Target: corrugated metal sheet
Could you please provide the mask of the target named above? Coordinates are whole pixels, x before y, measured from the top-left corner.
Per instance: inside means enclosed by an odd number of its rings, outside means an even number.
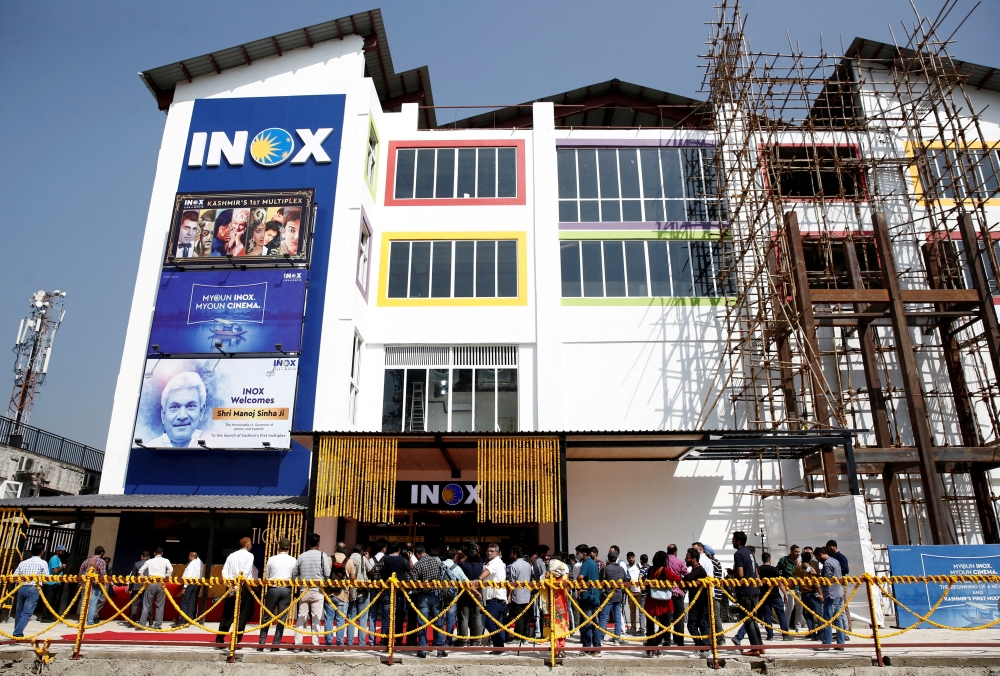
[[[81,495],[45,496],[0,500],[0,507],[19,507],[27,510],[50,509],[91,509],[180,510],[205,510],[210,509],[252,511],[300,511],[306,509],[308,498],[300,496],[277,496],[201,495],[137,495],[92,494]]]
[[[914,49],[897,49],[895,45],[873,40],[856,37],[852,42],[845,54],[845,59],[852,59],[857,56],[864,60],[882,61],[888,68],[898,57],[911,58],[915,55]],[[986,89],[994,91],[1000,91],[1000,73],[997,72],[997,68],[953,59],[953,63],[958,72],[967,78],[968,86],[977,89]]]

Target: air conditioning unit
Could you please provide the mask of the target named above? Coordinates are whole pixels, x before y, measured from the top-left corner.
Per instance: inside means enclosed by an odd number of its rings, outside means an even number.
[[[26,456],[21,456],[18,462],[18,472],[32,472],[35,468],[36,463],[34,459],[30,457]]]
[[[21,496],[23,485],[21,482],[6,480],[0,483],[0,499],[9,499],[22,497]]]

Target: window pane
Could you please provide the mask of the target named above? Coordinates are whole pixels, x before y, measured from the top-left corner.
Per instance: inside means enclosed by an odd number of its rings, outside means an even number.
[[[580,202],[580,222],[597,222],[600,220],[599,215],[599,203],[595,200],[586,200]]]
[[[680,153],[678,149],[674,148],[667,148],[660,151],[661,163],[663,175],[663,182],[664,196],[668,198],[683,198],[683,185],[680,160]]]
[[[685,202],[682,200],[666,200],[666,212],[665,216],[667,221],[682,221],[686,220]]]
[[[732,251],[730,242],[724,242],[724,247],[718,242],[712,242],[712,249],[713,263],[718,294],[721,296],[731,296],[735,295],[735,280],[733,276],[732,263]],[[723,274],[729,272],[724,281]]]
[[[575,199],[577,195],[576,150],[568,149],[559,149],[557,153],[558,181],[559,198],[564,199]]]
[[[616,200],[601,200],[601,221],[621,221],[620,202]]]
[[[715,293],[713,281],[714,277],[711,260],[710,242],[691,242],[691,254],[695,287],[695,295],[701,297],[715,297]]]
[[[476,196],[476,149],[459,149],[458,154],[458,168],[457,197],[462,198],[470,198]]]
[[[386,369],[384,373],[382,432],[402,432],[402,427],[403,373],[403,369]]]
[[[621,196],[624,198],[641,198],[639,186],[638,152],[634,149],[622,149],[618,151],[619,155],[621,186]]]
[[[687,199],[704,198],[704,189],[701,171],[700,150],[696,148],[688,148],[682,150],[682,158],[684,171],[685,185],[685,196]]]
[[[431,297],[451,297],[452,242],[448,241],[433,242],[433,267]]]
[[[598,198],[597,179],[597,166],[596,151],[591,149],[582,149],[577,151],[579,175],[579,184],[580,198]]]
[[[1000,192],[1000,151],[995,150],[988,153],[981,167],[981,172],[984,177],[986,189],[989,197],[993,198],[997,197]]]
[[[610,198],[619,198],[618,166],[617,161],[617,151],[613,149],[603,149],[598,151],[600,174],[600,196],[605,199]]]
[[[497,384],[497,424],[499,432],[518,432],[518,405],[517,382],[517,369],[498,369],[496,378]]]
[[[628,222],[637,222],[642,221],[642,213],[641,202],[638,200],[622,200],[622,220]]]
[[[496,149],[490,148],[480,148],[478,151],[478,166],[477,197],[496,197]]]
[[[496,297],[496,292],[495,245],[494,241],[476,241],[476,297]]]
[[[499,148],[497,151],[497,180],[498,186],[497,197],[515,197],[517,189],[516,162],[516,148]]]
[[[406,382],[404,406],[404,418],[403,423],[404,431],[425,431],[426,419],[426,387],[427,369],[406,369]]]
[[[645,221],[664,221],[664,215],[663,200],[644,200],[645,214]]]
[[[430,266],[430,242],[413,242],[412,246],[409,297],[414,298],[427,298],[429,294]]]
[[[672,275],[673,297],[693,297],[693,285],[689,251],[689,241],[669,242],[670,256],[670,262]]]
[[[392,241],[390,247],[390,261],[388,287],[388,298],[406,298],[409,272],[409,242]]]
[[[454,198],[454,193],[455,149],[438,149],[437,154],[436,185],[435,197],[439,198]]]
[[[700,222],[705,221],[707,217],[705,202],[699,199],[700,200],[686,200],[686,220]]]
[[[497,297],[518,297],[518,279],[517,242],[512,240],[497,242]]]
[[[448,432],[448,388],[449,372],[446,368],[442,370],[432,369],[429,372],[427,399],[427,418],[426,431],[437,432]]]
[[[601,242],[597,241],[581,241],[582,251],[584,297],[603,297],[604,293]]]
[[[659,151],[655,149],[642,149],[639,151],[642,171],[642,182],[643,196],[646,198],[657,198],[663,196],[660,169],[660,164]]]
[[[473,375],[472,369],[457,369],[452,371],[454,378],[452,390],[452,413],[451,430],[457,432],[468,432],[473,431],[472,421]]]
[[[454,297],[474,297],[474,241],[456,241],[455,246],[455,264]]]
[[[408,199],[413,197],[414,172],[416,151],[413,149],[400,149],[397,153],[397,158],[394,195],[396,199]]]
[[[628,296],[648,296],[646,276],[645,242],[641,241],[625,241],[626,275]]]
[[[626,295],[623,252],[622,241],[609,241],[603,243],[604,251],[605,295],[609,297],[622,297]]]
[[[417,153],[417,163],[415,197],[420,198],[432,198],[434,194],[434,167],[435,149],[420,149]]]
[[[668,297],[672,295],[671,291],[670,272],[668,256],[668,243],[663,241],[647,241],[648,248],[650,281],[652,296],[661,297]]]
[[[571,241],[561,241],[560,246],[562,289],[562,297],[581,297],[580,257],[579,242]]]
[[[474,431],[481,432],[492,432],[496,430],[495,411],[495,369],[475,369],[475,420]]]
[[[578,222],[578,210],[576,201],[560,201],[559,206],[559,222]]]

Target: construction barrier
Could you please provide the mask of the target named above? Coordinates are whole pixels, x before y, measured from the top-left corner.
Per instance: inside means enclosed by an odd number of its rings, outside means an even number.
[[[43,593],[37,599],[56,619],[34,635],[15,636],[0,628],[0,635],[12,642],[32,642],[40,660],[47,659],[47,646],[70,641],[41,637],[61,625],[74,630],[73,659],[79,659],[87,632],[119,619],[147,632],[170,633],[193,627],[222,638],[231,663],[245,633],[238,631],[241,608],[248,603],[260,605],[259,630],[279,626],[306,636],[330,636],[354,626],[363,649],[385,651],[389,665],[399,650],[425,650],[434,646],[400,646],[397,640],[430,632],[454,639],[476,641],[488,639],[501,631],[527,645],[515,649],[528,652],[547,652],[550,667],[558,663],[565,646],[565,639],[583,627],[592,626],[605,635],[614,636],[599,620],[614,591],[619,590],[646,616],[647,636],[617,636],[631,646],[574,648],[585,651],[616,650],[643,650],[653,654],[665,650],[696,650],[705,653],[712,667],[719,668],[720,651],[739,649],[723,645],[725,635],[738,630],[740,622],[721,632],[716,630],[714,597],[717,591],[734,603],[742,614],[770,630],[801,639],[828,628],[872,643],[852,644],[851,648],[873,648],[877,665],[883,667],[883,640],[909,632],[924,623],[937,628],[969,632],[1000,625],[1000,618],[980,626],[956,628],[934,622],[932,616],[948,596],[953,584],[1000,584],[1000,576],[850,577],[832,578],[702,579],[695,582],[676,582],[667,580],[582,582],[550,577],[537,582],[425,582],[391,579],[360,582],[324,580],[267,581],[254,579],[179,578],[100,576],[92,572],[83,576],[0,576],[0,605],[15,604],[20,589],[32,583],[59,582],[79,585],[65,613],[52,608]],[[119,607],[107,589],[108,585],[134,585],[144,592],[150,584],[192,585],[229,588],[228,593],[220,596],[194,617],[187,616],[171,593],[165,593],[165,601],[179,612],[180,624],[169,628],[152,628],[132,621],[129,611],[141,592]],[[787,631],[765,622],[756,616],[774,587],[794,596],[813,622],[809,631]],[[691,590],[685,610],[665,625],[646,612],[633,590],[636,586],[647,592],[680,588]],[[464,596],[497,628],[475,636],[461,636],[441,626],[449,610]],[[317,589],[339,618],[332,629],[297,627],[292,618],[300,600],[312,589]],[[505,619],[492,617],[481,597],[483,589],[530,590],[531,599],[518,616]],[[940,596],[927,614],[921,615],[902,604],[891,591],[897,585],[928,583],[945,586]],[[838,611],[825,618],[802,601],[798,590],[825,588],[832,584],[842,584],[843,602]],[[879,629],[876,607],[881,594],[920,620],[908,627],[888,632]],[[842,620],[851,600],[862,590],[867,595],[871,633],[848,630]],[[367,605],[353,617],[347,616],[329,594],[331,590],[358,589],[373,594]],[[522,635],[513,628],[525,614],[532,611],[537,601],[546,609],[543,638]],[[704,593],[709,596],[707,634],[683,633],[684,620]],[[229,597],[234,601],[232,628],[224,632],[207,626],[205,618]],[[267,587],[291,587],[289,609],[276,615],[270,612],[263,602]],[[94,589],[98,589],[112,609],[111,617],[88,624],[86,620]],[[551,619],[559,602],[581,613],[577,626],[562,629]],[[445,594],[435,617],[426,617],[413,597],[427,592]],[[603,593],[599,606],[587,613],[572,593],[597,588]],[[377,620],[364,627],[360,622],[381,599],[388,605],[388,622],[379,627]],[[749,585],[762,590],[753,607],[741,607],[735,595]],[[672,635],[696,641],[694,646],[649,645],[646,641]],[[419,625],[396,631],[399,608],[413,610]],[[267,649],[357,649],[353,646],[319,646],[268,644]],[[831,648],[835,645],[791,645],[780,648]],[[995,642],[978,644],[964,643],[954,647],[995,647]],[[448,650],[488,650],[496,648],[448,646]],[[201,643],[176,641],[165,645],[205,645]],[[75,622],[69,618],[77,604],[80,612]],[[132,644],[136,641],[99,641],[103,643]],[[367,636],[374,639],[375,646],[365,646]],[[895,644],[910,647],[933,644]]]

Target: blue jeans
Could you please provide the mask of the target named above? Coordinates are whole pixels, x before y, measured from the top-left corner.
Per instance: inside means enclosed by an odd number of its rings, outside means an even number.
[[[825,598],[823,602],[823,618],[828,621],[838,613],[843,606],[843,598]],[[823,644],[832,644],[832,626],[828,625],[823,630]],[[842,631],[838,627],[837,636],[837,644],[844,644],[845,640],[845,636]],[[838,626],[841,620],[839,617],[837,622]]]
[[[772,615],[776,616],[780,627],[782,631],[788,631],[788,626],[784,611],[784,605],[779,592],[775,593],[762,605],[758,612],[758,616],[765,622],[772,625]],[[745,625],[740,627],[735,637],[739,642],[746,636],[746,630]],[[767,640],[773,640],[774,636],[773,628],[766,626]]]
[[[441,613],[441,600],[437,593],[433,592],[423,592],[417,595],[416,601],[416,605],[421,615],[428,621],[432,620]],[[445,646],[445,637],[441,632],[434,631],[433,644],[436,646]],[[418,632],[418,645],[421,647],[427,647],[427,633],[426,628]],[[439,628],[443,628],[443,618],[436,620],[433,626]],[[418,616],[417,621],[420,625],[425,623]]]
[[[485,607],[489,615],[484,617],[484,624],[486,632],[492,632],[500,628],[504,620],[506,609],[506,602],[498,599],[490,599],[485,602]],[[504,631],[499,631],[490,637],[494,647],[499,648],[505,647],[504,646],[506,636]]]
[[[452,602],[444,618],[445,626],[445,630],[452,634],[457,633],[457,622],[458,604]],[[453,645],[454,639],[449,635],[446,639],[446,645]]]
[[[26,626],[30,620],[38,602],[39,596],[39,590],[37,586],[32,586],[24,585],[19,588],[16,596],[15,615],[15,624],[13,636],[18,637],[22,637]]]
[[[346,615],[353,621],[357,615],[356,621],[358,625],[371,631],[374,627],[368,627],[369,610],[365,610],[370,601],[370,594],[368,590],[358,589],[356,599],[348,602]],[[347,645],[354,645],[355,634],[358,634],[358,641],[359,645],[372,645],[373,640],[370,634],[365,634],[356,629],[355,625],[351,624],[347,628]],[[364,614],[357,616],[364,610]]]
[[[94,586],[91,591],[91,595],[88,607],[87,625],[91,625],[94,623],[95,617],[98,607],[98,601],[102,599],[103,595],[99,586]]]
[[[819,624],[819,620],[812,614],[815,613],[818,617],[823,617],[823,609],[822,602],[818,600],[814,594],[809,592],[804,592],[801,596],[802,601],[809,610],[803,609],[803,615],[806,620],[807,625],[810,631],[810,638],[818,637],[818,633],[814,631],[815,627]]]
[[[335,606],[326,601],[324,607],[325,615],[324,630],[328,632],[335,626],[340,627],[336,633],[336,645],[344,645],[344,636],[346,629],[346,621],[336,612],[335,608],[346,615],[348,605],[348,601],[340,601],[331,596]],[[326,634],[324,638],[326,645],[334,645],[334,634]]]
[[[594,614],[599,604],[598,601],[581,598],[579,603],[581,610],[581,624],[580,631],[583,647],[593,647],[600,648],[602,633],[595,627],[593,622],[585,624],[583,624],[584,620]]]
[[[622,631],[622,602],[609,601],[605,606],[600,615],[599,620],[599,627],[607,629],[609,619],[614,621],[615,628],[614,633],[616,639],[620,638]],[[598,635],[605,636],[599,629]]]

